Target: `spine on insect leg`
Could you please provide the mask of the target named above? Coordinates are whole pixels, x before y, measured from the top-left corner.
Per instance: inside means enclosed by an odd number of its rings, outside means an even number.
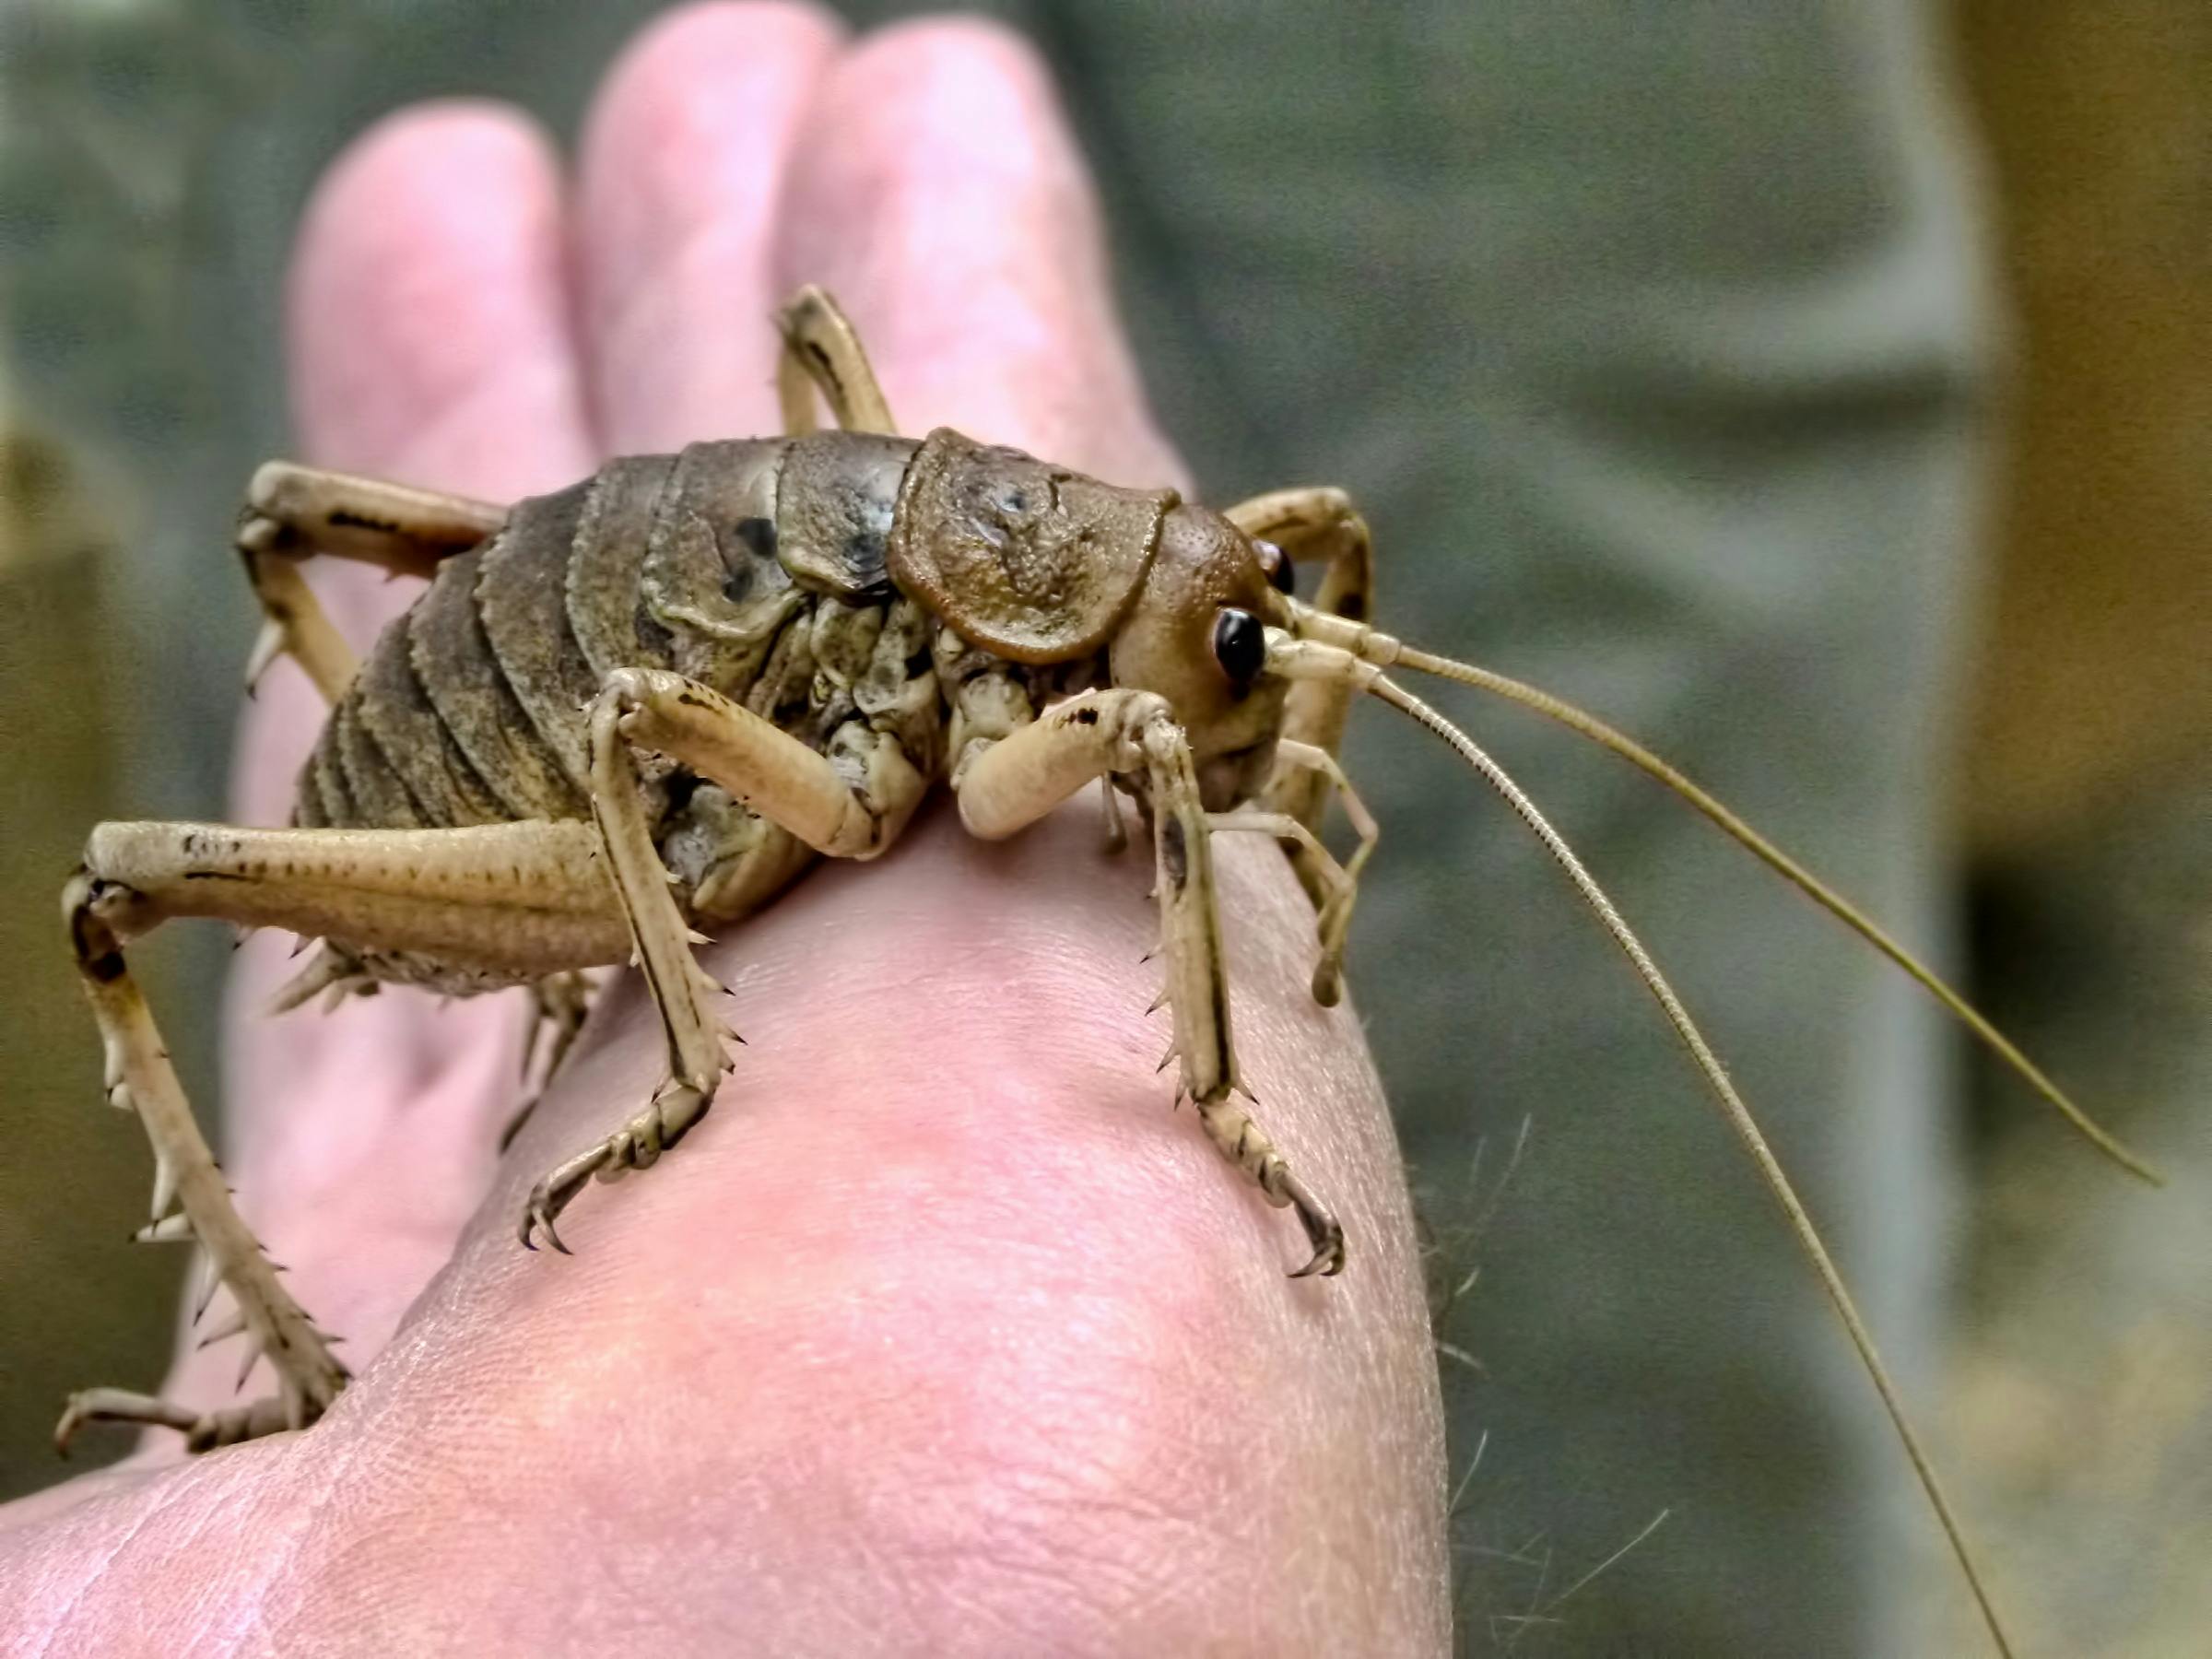
[[[1236,1096],[1241,1088],[1233,1044],[1226,969],[1208,828],[1190,753],[1179,729],[1164,718],[1147,724],[1139,735],[1155,814],[1156,876],[1166,949],[1168,996],[1175,1029],[1173,1058],[1180,1065],[1182,1088],[1190,1096],[1211,1139],[1278,1206],[1291,1201],[1282,1185],[1283,1161]]]
[[[135,1236],[144,1241],[190,1240],[206,1252],[208,1268],[193,1317],[203,1314],[217,1283],[229,1287],[254,1352],[275,1360],[287,1419],[296,1428],[320,1415],[343,1386],[348,1374],[330,1352],[326,1340],[278,1277],[278,1273],[239,1215],[211,1149],[197,1125],[146,1002],[124,963],[121,941],[131,925],[136,895],[79,871],[65,889],[64,907],[82,980],[102,1036],[109,1098],[138,1114],[155,1153],[156,1168],[150,1222]]]

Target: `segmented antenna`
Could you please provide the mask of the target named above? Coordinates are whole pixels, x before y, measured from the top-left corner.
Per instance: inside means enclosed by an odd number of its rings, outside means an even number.
[[[1979,1038],[2106,1158],[2151,1185],[2164,1185],[2164,1175],[2088,1114],[2018,1048],[1958,993],[1868,916],[1665,760],[1598,718],[1552,694],[1505,675],[1418,650],[1385,634],[1298,606],[1300,634],[1342,647],[1379,667],[1399,665],[1490,692],[1538,712],[1601,746],[1661,782],[1900,968]]]
[[[2014,1653],[1992,1598],[1935,1469],[1908,1420],[1902,1403],[1843,1279],[1793,1186],[1704,1037],[1641,941],[1562,837],[1499,764],[1440,712],[1378,673],[1365,688],[1443,739],[1503,797],[1569,877],[1585,902],[1620,948],[1687,1049],[1729,1124],[1745,1147],[1829,1294],[1888,1413],[1974,1594],[1993,1640],[2006,1659]]]

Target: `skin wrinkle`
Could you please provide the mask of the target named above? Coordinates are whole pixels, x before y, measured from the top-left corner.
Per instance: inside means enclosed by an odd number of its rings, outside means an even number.
[[[256,1553],[263,1569],[258,1582],[243,1599],[237,1628],[241,1633],[257,1628],[270,1632],[272,1649],[280,1649],[267,1613],[271,1594],[286,1583],[287,1572],[314,1535],[316,1523],[331,1505],[348,1494],[355,1470],[385,1454],[372,1438],[356,1437],[348,1443],[333,1450],[334,1465],[322,1471],[318,1490],[312,1487],[302,1502],[296,1494],[287,1494],[287,1501],[272,1503],[265,1500],[257,1508],[276,1535],[276,1549],[269,1550],[265,1535],[256,1541]],[[345,1406],[342,1395],[332,1415]]]
[[[65,1653],[89,1650],[65,1641],[72,1619],[83,1609],[99,1584],[139,1576],[146,1569],[147,1552],[136,1547],[151,1527],[157,1559],[181,1547],[188,1548],[206,1530],[210,1510],[206,1495],[211,1488],[225,1489],[239,1484],[244,1470],[192,1470],[199,1478],[147,1482],[143,1497],[150,1511],[130,1524],[123,1538],[104,1557],[97,1583],[88,1583],[83,1593],[73,1598],[68,1611],[50,1628],[47,1645]],[[190,1584],[192,1594],[204,1600],[215,1594],[218,1573],[206,1569],[226,1565],[226,1559],[219,1551],[211,1561],[204,1561]],[[86,1528],[99,1524],[100,1515],[81,1512],[71,1518]],[[134,1598],[126,1587],[120,1594],[111,1588],[108,1599],[129,1604]],[[143,1613],[129,1627],[144,1634]]]
[[[926,1596],[926,1586],[960,1583],[959,1564],[971,1560],[1015,1571],[1026,1581],[1035,1579],[1039,1590],[1056,1591],[1067,1588],[1048,1553],[1032,1561],[1009,1558],[1006,1546],[1020,1544],[1025,1528],[994,1526],[990,1498],[998,1497],[997,1509],[1014,1509],[1003,1500],[1018,1492],[1026,1507],[1033,1509],[1057,1487],[1080,1489],[1062,1467],[1053,1465],[1027,1481],[997,1475],[982,1488],[982,1503],[932,1493],[948,1512],[954,1536],[941,1547],[910,1543],[900,1574]],[[916,1488],[929,1494],[932,1466],[886,1481],[885,1502],[905,1511],[912,1505],[907,1489],[910,1481],[918,1482]],[[871,1515],[864,1511],[843,1530],[847,1535],[865,1537],[877,1531],[912,1532],[912,1513],[899,1514],[895,1527],[883,1524],[895,1517]],[[1056,1405],[1054,1420],[1097,1422],[1102,1414],[1079,1409],[1081,1402],[1075,1412]],[[1013,1465],[1012,1476],[1036,1467],[1035,1459],[1026,1456]],[[1100,1511],[1095,1503],[1081,1506],[1085,1523],[1094,1523]],[[1112,1629],[1111,1608],[1100,1608],[1100,1628]],[[1065,1597],[1058,1597],[1060,1628],[1065,1633]],[[1098,1528],[1090,1524],[1085,1532],[1095,1537]],[[1094,1568],[1099,1564],[1095,1553],[1087,1562]],[[931,1449],[932,1465],[939,1455]]]
[[[43,1659],[56,1652],[56,1643],[78,1608],[88,1599],[146,1527],[157,1524],[173,1507],[181,1493],[178,1488],[152,1494],[152,1500],[141,1513],[132,1519],[124,1535],[91,1561],[81,1582],[55,1614],[53,1622],[33,1658]]]

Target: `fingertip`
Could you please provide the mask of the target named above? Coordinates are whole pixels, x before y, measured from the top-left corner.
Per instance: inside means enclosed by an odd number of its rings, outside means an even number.
[[[288,281],[288,335],[295,418],[303,449],[317,461],[504,499],[558,481],[587,462],[567,326],[566,232],[558,160],[548,136],[520,110],[481,100],[413,105],[378,122],[347,147],[322,178],[303,216]],[[478,417],[463,425],[453,418],[465,407]]]
[[[362,188],[393,170],[408,171],[424,160],[464,162],[472,153],[524,168],[552,159],[552,145],[543,130],[524,110],[490,98],[454,97],[430,100],[398,108],[371,123],[345,145],[324,171],[316,192],[318,199]]]
[[[677,141],[659,147],[667,159],[680,159],[688,140],[712,138],[750,115],[740,98],[714,95],[729,76],[747,76],[757,68],[833,53],[845,38],[845,29],[834,14],[805,0],[704,0],[665,11],[643,27],[619,52],[602,81],[586,121],[583,147],[588,167],[594,148],[606,143],[611,129],[635,127],[647,138],[664,135]]]
[[[788,157],[810,93],[844,41],[843,26],[823,7],[785,0],[688,5],[664,15],[632,40],[609,73],[587,120],[580,163],[581,294],[597,415],[612,448],[667,449],[699,438],[772,429],[773,337],[766,321],[777,300],[768,250]]]
[[[324,172],[303,212],[288,278],[288,350],[296,450],[315,464],[505,501],[567,483],[591,471],[593,460],[568,324],[567,229],[558,161],[547,135],[521,112],[496,102],[451,100],[408,107],[378,122],[347,146]],[[241,806],[251,823],[280,818],[293,771],[313,740],[322,710],[295,674],[279,667],[269,694],[249,705],[239,752]],[[359,652],[415,591],[364,567],[328,561],[310,577],[332,618]]]
[[[818,280],[838,294],[873,351],[891,405],[910,430],[945,422],[1109,475],[1154,481],[1174,476],[1173,465],[1148,419],[1110,293],[1100,206],[1050,69],[1037,50],[1014,30],[986,19],[945,17],[901,23],[867,36],[839,62],[818,93],[794,164],[777,265],[785,288]]]
[[[1033,44],[1018,31],[994,19],[968,15],[913,18],[873,31],[857,43],[840,68],[844,95],[869,107],[882,125],[939,136],[966,135],[1001,175],[1033,170],[1041,177],[1057,166],[1080,184],[1082,169],[1067,133],[1067,120],[1052,70]],[[1000,135],[1019,135],[1026,143],[1007,144]]]
[[[920,219],[934,242],[995,251],[1013,229],[1032,247],[1050,249],[1057,264],[1096,270],[1100,236],[1096,203],[1049,69],[1030,42],[998,22],[974,18],[930,18],[896,24],[867,35],[841,60],[816,101],[795,173],[786,265],[800,266],[853,224],[874,224],[877,219],[815,210],[818,205],[874,211],[911,233]],[[874,243],[888,257],[902,253],[899,237],[877,235]],[[921,220],[924,206],[958,215],[952,219]],[[806,279],[806,269],[789,268],[790,283]]]

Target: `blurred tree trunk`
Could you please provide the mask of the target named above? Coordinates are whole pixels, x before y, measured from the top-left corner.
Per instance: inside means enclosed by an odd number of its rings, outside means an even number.
[[[2113,0],[2092,7],[2038,0],[1971,0],[1961,7],[1965,65],[1982,113],[2017,335],[2010,453],[1966,809],[1983,870],[1974,927],[1983,1006],[2169,1174],[2171,1189],[2155,1194],[2112,1178],[2015,1109],[2018,1090],[1983,1073],[1989,1135],[1973,1253],[1972,1312],[1947,1404],[1968,1509],[2001,1541],[2017,1622],[2042,1650],[2140,1659],[2206,1651],[2212,1610],[2212,1218],[2201,1197],[2212,1177],[2212,11],[2199,0]],[[1975,1640],[1940,1584],[1929,1592],[1950,1622],[1931,1651],[1970,1651]]]
[[[33,1490],[54,1477],[49,1434],[68,1390],[107,1382],[145,1387],[165,1366],[180,1253],[124,1250],[123,1237],[143,1218],[116,1195],[150,1189],[151,1163],[135,1122],[101,1107],[100,1045],[72,974],[59,924],[58,891],[93,821],[114,807],[118,712],[133,702],[119,686],[102,594],[116,551],[65,469],[58,448],[22,429],[0,429],[0,778],[6,791],[6,830],[0,836],[0,955],[10,975],[0,1003],[0,1077],[5,1077],[8,1154],[0,1163],[0,1499]],[[124,1436],[88,1436],[89,1462],[127,1449]],[[159,999],[166,986],[157,971],[151,992]]]
[[[1999,551],[1968,782],[1968,821],[1980,849],[2004,856],[2078,830],[2112,794],[2157,784],[2212,738],[2212,9],[2198,0],[2105,0],[2091,7],[2053,0],[1962,0],[1963,59],[1993,171],[2003,259],[2018,335],[2012,442],[1998,522]]]

